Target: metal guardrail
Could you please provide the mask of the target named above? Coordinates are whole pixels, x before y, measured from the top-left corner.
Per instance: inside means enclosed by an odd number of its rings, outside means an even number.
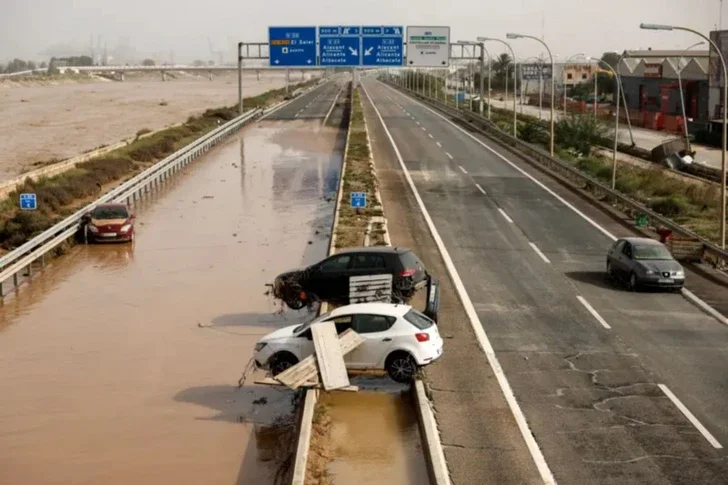
[[[226,123],[172,154],[107,193],[98,199],[82,208],[67,218],[30,240],[0,258],[0,297],[3,297],[2,284],[12,276],[17,287],[18,281],[18,273],[26,268],[32,275],[32,263],[40,259],[42,264],[46,254],[75,234],[84,215],[101,203],[123,201],[134,202],[142,192],[148,192],[150,187],[158,184],[225,139],[246,123],[264,114],[264,110],[256,108]],[[277,105],[268,109],[277,108]]]
[[[449,115],[454,118],[472,125],[488,136],[497,140],[520,156],[525,155],[558,174],[580,184],[584,184],[605,197],[622,205],[635,212],[645,214],[652,225],[666,228],[672,231],[674,235],[699,242],[702,246],[702,261],[709,263],[717,267],[724,268],[728,266],[728,251],[722,249],[668,218],[657,213],[642,204],[619,192],[610,188],[594,178],[581,172],[566,162],[550,156],[548,152],[516,138],[512,135],[501,130],[493,123],[477,114],[458,110],[441,102],[433,100],[411,90],[402,88],[394,83],[382,81],[388,85],[422,101]]]

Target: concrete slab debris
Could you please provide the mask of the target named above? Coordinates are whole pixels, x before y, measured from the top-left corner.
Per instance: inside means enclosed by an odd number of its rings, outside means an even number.
[[[337,334],[335,325],[333,321],[328,321],[312,325],[311,330],[318,363],[319,373],[324,389],[328,391],[342,388],[350,385],[345,364],[344,359]]]
[[[316,354],[304,358],[301,362],[274,377],[277,381],[293,389],[300,387],[313,379],[318,379],[319,371]],[[342,356],[344,356],[350,352],[364,341],[362,337],[351,329],[347,329],[338,338]]]

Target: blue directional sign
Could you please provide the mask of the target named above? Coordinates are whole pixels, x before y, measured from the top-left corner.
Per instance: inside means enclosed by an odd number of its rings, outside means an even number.
[[[319,27],[320,57],[320,66],[357,66],[361,65],[361,27],[357,26],[338,26],[336,27]]]
[[[269,27],[269,61],[271,67],[298,67],[313,66],[317,65],[316,27]]]
[[[366,27],[362,27],[362,66],[399,66],[403,65],[404,59],[404,51],[403,47],[404,43],[403,27],[399,26]]]
[[[37,210],[37,198],[35,193],[21,193],[20,196],[20,210]]]
[[[352,208],[366,208],[366,192],[350,192],[350,203]]]

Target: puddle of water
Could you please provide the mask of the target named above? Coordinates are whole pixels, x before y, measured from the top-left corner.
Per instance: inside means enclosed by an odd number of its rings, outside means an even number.
[[[333,460],[329,465],[328,470],[336,485],[356,484],[361,485],[426,485],[429,481],[414,405],[408,392],[380,392],[361,391],[357,392],[336,392],[322,394],[318,403],[327,406],[332,421],[331,442]]]
[[[239,376],[252,355],[253,344],[263,333],[310,318],[306,311],[274,314],[277,308],[265,294],[265,285],[283,270],[313,262],[326,254],[334,204],[325,200],[333,180],[338,177],[342,141],[337,130],[320,130],[317,123],[262,123],[250,127],[190,166],[159,195],[137,205],[137,236],[135,245],[77,246],[65,256],[50,263],[43,273],[0,307],[0,483],[10,484],[188,484],[273,483],[279,460],[269,426],[292,409],[291,393],[264,386],[236,387]],[[289,137],[297,140],[292,147],[285,143]]]

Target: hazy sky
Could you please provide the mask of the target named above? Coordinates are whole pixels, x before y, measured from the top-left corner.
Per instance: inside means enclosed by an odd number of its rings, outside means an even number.
[[[544,37],[554,52],[567,56],[581,51],[596,56],[605,51],[653,47],[674,49],[687,46],[697,41],[692,35],[674,32],[652,32],[639,30],[639,22],[666,23],[688,26],[706,33],[719,23],[719,0],[368,0],[364,1],[294,0],[207,0],[196,2],[185,0],[0,0],[0,61],[13,57],[41,59],[40,52],[54,44],[69,43],[83,48],[88,45],[90,35],[101,35],[111,48],[123,37],[127,37],[135,48],[145,53],[174,51],[178,62],[197,58],[210,59],[207,36],[219,48],[227,49],[234,41],[267,41],[267,25],[383,25],[450,25],[452,41],[480,36],[505,37],[506,32],[515,31]],[[519,58],[538,54],[542,50],[533,40],[517,40],[511,43]],[[225,59],[234,60],[234,53],[230,52]],[[502,49],[493,44],[493,51],[498,52]]]

